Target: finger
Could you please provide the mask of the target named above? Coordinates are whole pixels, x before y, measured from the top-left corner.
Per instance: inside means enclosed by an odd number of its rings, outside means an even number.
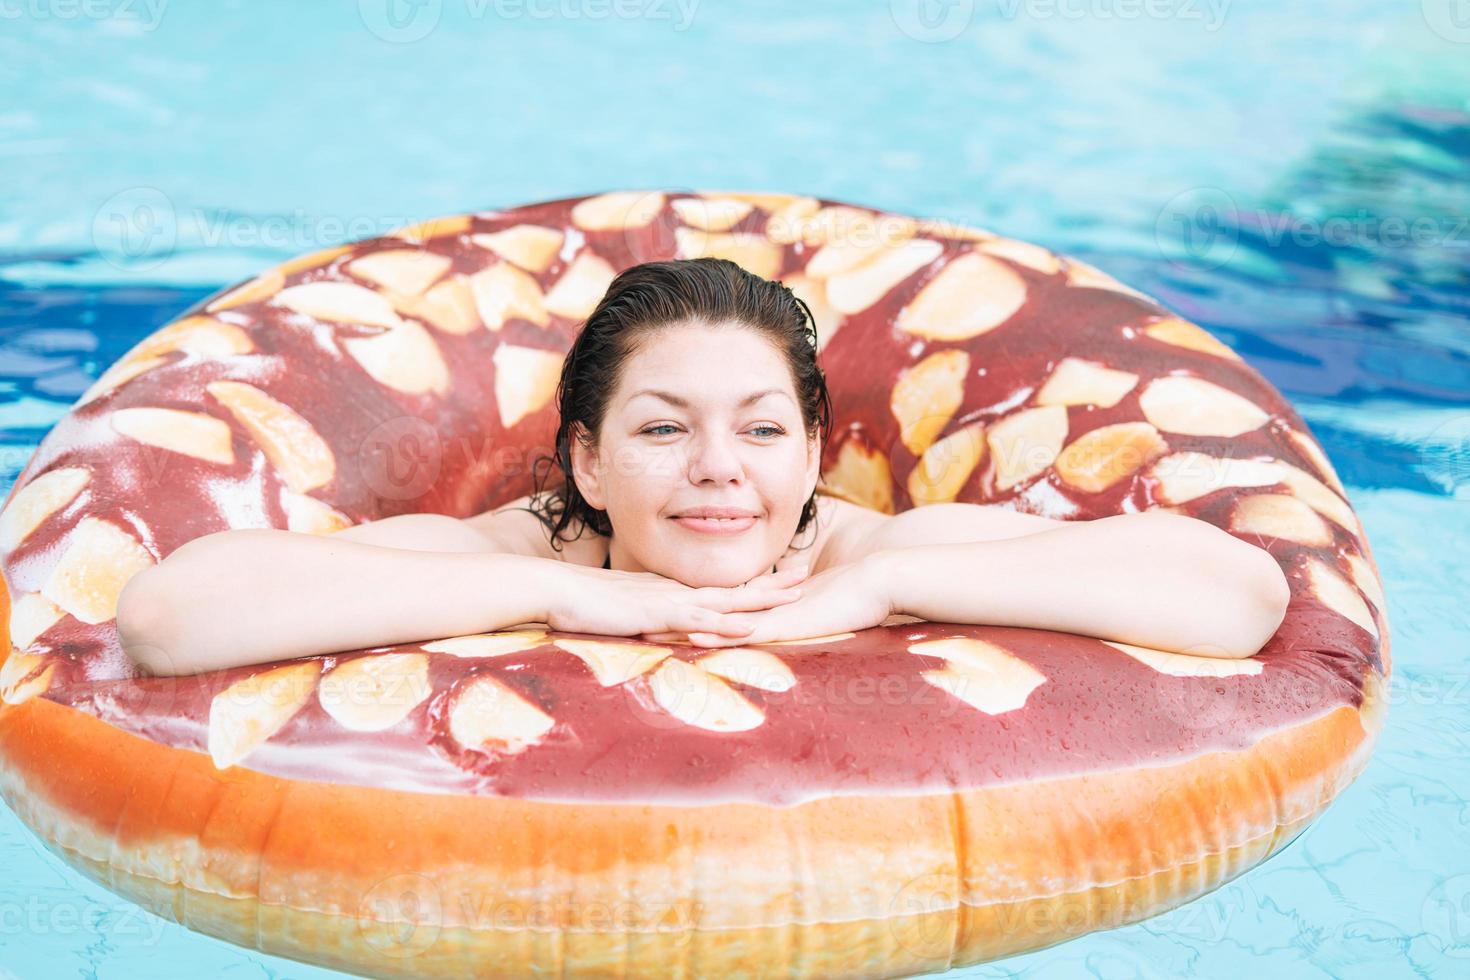
[[[795,588],[759,588],[744,586],[740,587],[703,587],[693,591],[693,604],[721,613],[758,610],[790,602],[800,598],[802,590]]]
[[[770,572],[760,577],[757,581],[763,581],[763,584],[784,585],[800,582],[809,576],[810,566],[806,561],[788,566],[778,566],[774,572]]]
[[[640,639],[648,642],[663,643],[680,643],[687,642],[688,634],[679,632],[656,632],[640,634]]]
[[[725,594],[715,597],[720,612],[756,611],[775,607],[799,600],[803,596],[800,588],[776,589],[739,588],[721,591]]]
[[[731,635],[745,635],[754,627],[747,617],[730,615],[699,606],[680,606],[669,616],[668,625],[676,629],[688,632],[700,631]]]
[[[702,647],[724,647],[737,646],[748,642],[748,638],[724,636],[705,632],[693,632],[688,635],[688,642],[692,645]]]
[[[810,553],[800,552],[785,555],[776,562],[776,571],[782,571],[791,568],[806,566],[810,564],[812,557]]]
[[[782,637],[793,628],[789,625],[793,619],[802,619],[800,611],[802,607],[788,604],[782,607],[735,616],[736,620],[749,622],[754,628],[744,632],[732,634],[722,630],[697,629],[690,631],[690,643],[695,644],[695,633],[705,634],[710,638],[704,645],[718,645],[755,644]]]
[[[808,576],[808,569],[805,565],[780,568],[773,572],[769,571],[752,579],[742,587],[746,588],[788,588],[802,583]]]
[[[765,609],[788,604],[800,600],[804,594],[802,589],[798,588],[763,590],[765,594],[753,598],[750,609]]]

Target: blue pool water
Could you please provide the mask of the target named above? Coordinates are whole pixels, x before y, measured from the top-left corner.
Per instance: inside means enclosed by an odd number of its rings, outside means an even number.
[[[1387,727],[1369,768],[1308,831],[1265,865],[1166,916],[952,975],[982,977],[1450,977],[1470,975],[1470,508],[1470,14],[1462,0],[1399,3],[1196,0],[919,0],[783,3],[407,0],[171,4],[164,0],[0,0],[0,494],[7,490],[40,439],[97,374],[136,341],[214,289],[291,255],[389,229],[416,218],[618,188],[740,188],[803,192],[988,227],[1083,257],[1214,331],[1288,394],[1336,463],[1381,565],[1393,631],[1394,673]],[[316,978],[340,975],[219,943],[147,914],[73,873],[0,807],[0,978]]]

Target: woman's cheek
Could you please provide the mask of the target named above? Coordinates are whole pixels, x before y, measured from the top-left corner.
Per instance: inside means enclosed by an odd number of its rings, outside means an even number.
[[[675,447],[663,447],[648,453],[642,459],[643,469],[640,475],[644,479],[662,486],[671,486],[681,479],[686,470],[684,454]]]

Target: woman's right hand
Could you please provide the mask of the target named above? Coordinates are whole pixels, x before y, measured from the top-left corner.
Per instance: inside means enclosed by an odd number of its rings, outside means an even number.
[[[555,592],[559,599],[549,608],[547,624],[552,630],[620,636],[638,636],[644,634],[704,632],[736,637],[749,633],[754,624],[739,613],[762,610],[797,600],[802,592],[796,586],[808,577],[807,566],[791,566],[764,574],[739,587],[692,587],[656,573],[619,571],[569,564],[559,566]]]

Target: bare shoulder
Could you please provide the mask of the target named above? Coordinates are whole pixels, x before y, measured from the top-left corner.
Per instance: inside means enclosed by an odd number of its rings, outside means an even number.
[[[1001,505],[948,502],[928,504],[891,515],[840,500],[832,509],[831,529],[813,571],[857,561],[874,552],[887,549],[1018,537],[1062,527],[1070,522],[1017,511]]]
[[[564,561],[576,564],[600,567],[608,553],[608,539],[589,528],[579,528],[575,521],[564,533],[559,550],[552,547],[550,528],[543,519],[550,490],[537,495],[527,495],[477,515],[462,519],[464,523],[487,535],[500,551]],[[573,541],[565,539],[575,534]]]
[[[812,561],[811,570],[813,574],[853,560],[857,554],[857,545],[892,519],[890,515],[828,494],[818,493],[817,498],[816,538],[812,546]]]

